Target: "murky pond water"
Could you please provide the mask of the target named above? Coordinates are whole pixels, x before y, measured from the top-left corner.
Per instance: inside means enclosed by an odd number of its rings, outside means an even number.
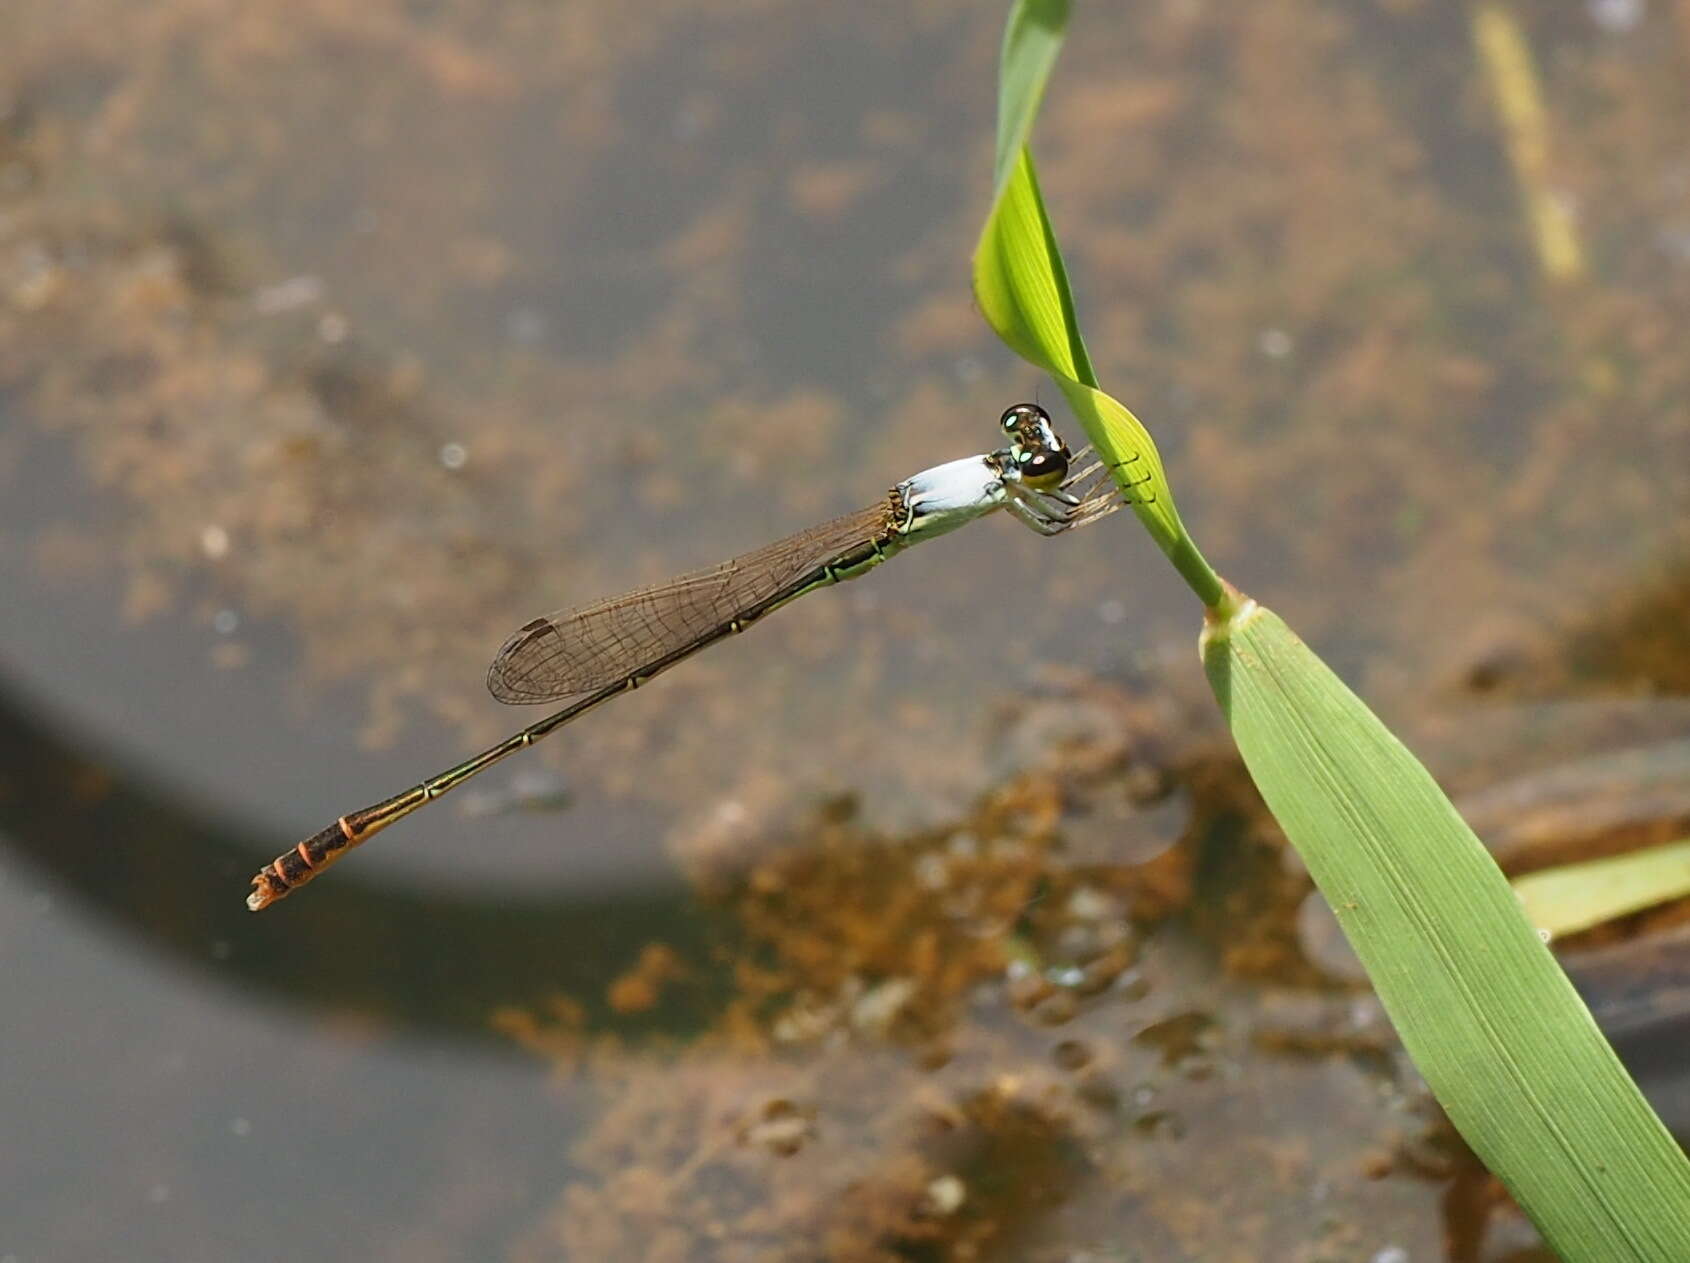
[[[968,256],[988,197],[998,7],[536,3],[25,0],[0,21],[0,951],[1,1260],[170,1259],[1516,1259],[1539,1256],[1530,1230],[1444,1128],[1220,734],[1193,652],[1199,612],[1125,514],[1053,543],[994,519],[801,603],[482,778],[260,918],[242,908],[248,874],[286,844],[526,723],[482,690],[490,652],[528,617],[722,558],[874,499],[916,469],[991,446],[1000,409],[1042,386],[986,333],[967,292]],[[1422,1],[1081,5],[1036,140],[1100,375],[1158,434],[1193,531],[1222,572],[1284,613],[1426,756],[1512,871],[1688,833],[1690,364],[1679,348],[1690,312],[1690,5],[1501,6]],[[1589,936],[1567,959],[1668,1122],[1690,1135],[1683,916],[1670,908]]]

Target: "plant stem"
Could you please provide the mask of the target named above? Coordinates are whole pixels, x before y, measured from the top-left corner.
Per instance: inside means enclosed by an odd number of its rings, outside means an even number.
[[[1234,598],[1240,597],[1236,590],[1216,573],[1206,560],[1189,534],[1183,531],[1166,552],[1174,567],[1203,603],[1212,616],[1219,612],[1221,617],[1231,616]]]

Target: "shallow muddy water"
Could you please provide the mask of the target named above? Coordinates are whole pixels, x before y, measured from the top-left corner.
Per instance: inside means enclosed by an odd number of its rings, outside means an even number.
[[[1542,1257],[1529,1227],[1446,1130],[1229,751],[1195,661],[1200,612],[1126,514],[1053,542],[994,518],[791,607],[394,828],[301,895],[256,918],[242,907],[248,875],[284,846],[538,717],[492,703],[481,678],[500,640],[532,616],[715,561],[875,499],[915,470],[992,446],[1006,404],[1055,392],[993,341],[968,294],[968,256],[987,204],[1000,8],[950,0],[901,6],[537,3],[24,0],[0,21],[0,531],[0,1119],[0,1260],[1516,1260]],[[1437,770],[1510,871],[1687,834],[1689,693],[1690,279],[1690,3],[1485,6],[1426,0],[1243,5],[1079,4],[1035,141],[1099,376],[1157,435],[1191,529],[1222,573],[1285,615]],[[1569,964],[1670,1125],[1689,1135],[1681,913],[1667,908],[1572,945]]]

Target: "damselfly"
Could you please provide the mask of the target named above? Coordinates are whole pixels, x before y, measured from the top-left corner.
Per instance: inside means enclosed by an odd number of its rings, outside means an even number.
[[[879,504],[806,530],[722,564],[578,609],[538,618],[521,627],[502,647],[487,674],[488,689],[501,702],[523,704],[575,699],[563,708],[470,759],[379,803],[346,815],[268,864],[254,877],[248,908],[258,911],[300,887],[356,845],[494,764],[577,718],[810,591],[860,576],[898,552],[1004,507],[1042,535],[1055,535],[1102,517],[1122,504],[1100,462],[1074,471],[1075,461],[1038,405],[1020,404],[1001,417],[1008,443],[1000,449],[926,469],[893,487]]]

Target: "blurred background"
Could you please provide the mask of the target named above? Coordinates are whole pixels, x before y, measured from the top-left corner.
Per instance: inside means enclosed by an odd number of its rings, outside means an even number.
[[[0,1260],[785,1260],[1542,1259],[1534,1234],[1437,1116],[1325,912],[1237,766],[1197,668],[1198,608],[1126,514],[1052,542],[995,518],[794,607],[469,784],[261,918],[242,907],[249,875],[280,848],[539,717],[492,703],[481,677],[502,638],[532,616],[713,562],[875,499],[918,468],[990,448],[1005,405],[1056,392],[995,342],[971,305],[968,256],[988,205],[1000,5],[414,0],[18,1],[0,17],[0,1232]],[[1079,4],[1035,140],[1100,379],[1156,433],[1188,523],[1221,572],[1283,613],[1431,764],[1510,873],[1690,833],[1690,356],[1690,2],[1593,0],[1557,7],[1400,0],[1148,1]],[[1671,908],[1575,939],[1563,958],[1669,1125],[1690,1136],[1690,932]]]

